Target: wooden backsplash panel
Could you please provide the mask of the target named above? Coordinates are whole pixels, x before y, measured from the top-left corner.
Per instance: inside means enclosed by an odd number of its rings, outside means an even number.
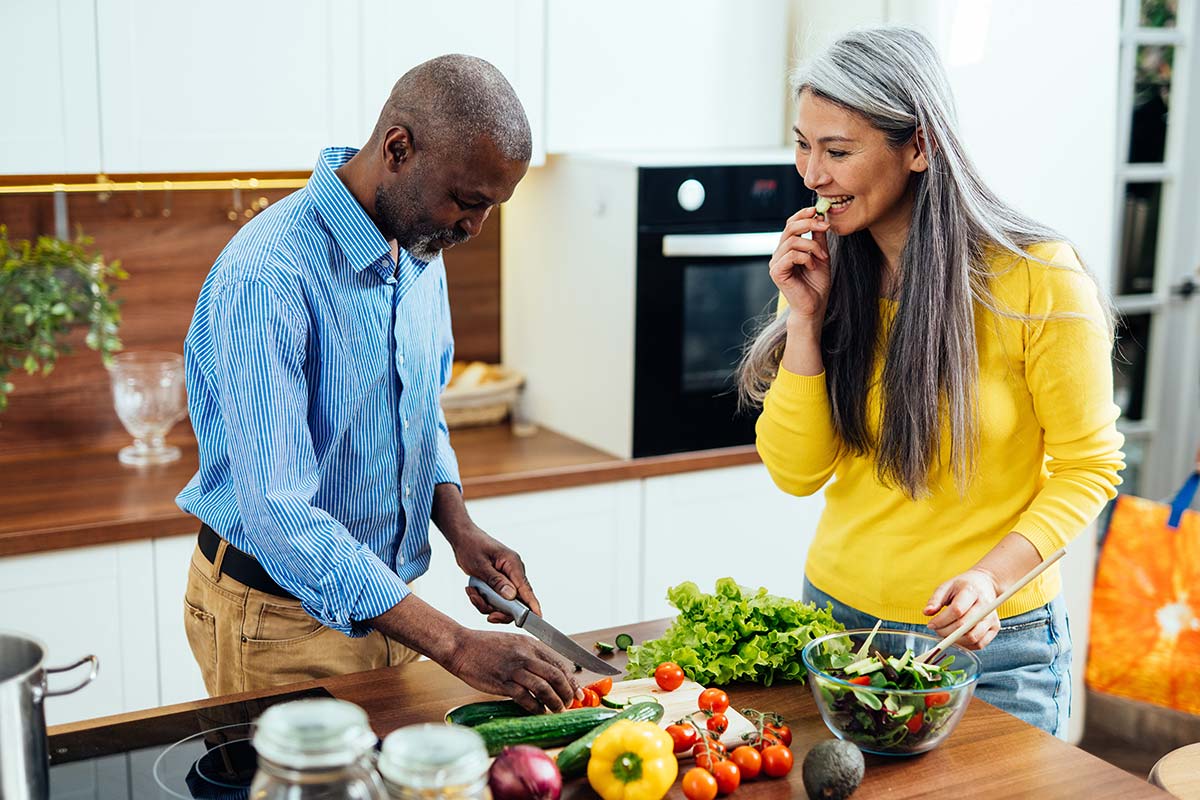
[[[162,193],[117,193],[103,202],[96,194],[70,195],[69,214],[72,235],[78,226],[95,239],[94,247],[109,260],[119,259],[130,275],[115,294],[122,302],[123,319],[120,332],[126,350],[165,350],[180,353],[199,289],[217,255],[240,226],[227,218],[233,202],[230,192],[175,191],[168,200]],[[19,371],[10,374],[15,387],[7,411],[0,413],[0,456],[39,449],[109,448],[126,436],[113,410],[107,375],[97,354],[83,346],[82,331],[71,338],[76,352],[62,358],[50,377],[30,377]],[[445,252],[458,358],[496,362],[500,353],[500,314],[499,219],[493,217],[476,239]],[[54,232],[53,198],[42,195],[0,195],[0,224],[6,224],[11,238],[29,238]],[[245,206],[260,196],[276,202],[288,191],[243,192]],[[169,203],[169,217],[162,213]]]

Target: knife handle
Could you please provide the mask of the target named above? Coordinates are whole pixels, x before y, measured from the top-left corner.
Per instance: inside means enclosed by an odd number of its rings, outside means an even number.
[[[481,580],[473,576],[468,580],[468,586],[476,589],[492,607],[513,617],[515,624],[519,627],[523,626],[530,611],[530,609],[518,599],[508,600],[497,593],[489,586]]]

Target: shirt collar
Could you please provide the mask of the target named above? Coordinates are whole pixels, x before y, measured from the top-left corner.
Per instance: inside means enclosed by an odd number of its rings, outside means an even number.
[[[322,150],[307,187],[318,212],[354,270],[358,272],[385,259],[389,266],[386,272],[390,278],[390,246],[377,227],[335,172],[358,152],[358,148],[330,147]],[[426,264],[401,248],[399,252],[399,272],[414,271],[419,273]]]

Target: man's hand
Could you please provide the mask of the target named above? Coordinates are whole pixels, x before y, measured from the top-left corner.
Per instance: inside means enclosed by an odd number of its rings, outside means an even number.
[[[991,602],[1001,593],[995,578],[980,568],[972,568],[940,585],[934,592],[924,610],[924,615],[933,617],[927,625],[940,637],[944,637],[953,632],[972,611]],[[1000,619],[994,610],[960,638],[957,644],[968,649],[978,650],[990,643],[1000,630]]]
[[[582,692],[571,675],[568,666],[548,649],[528,636],[507,633],[466,631],[459,640],[459,647],[445,668],[473,687],[484,692],[512,697],[522,707],[533,713],[541,713],[544,708],[552,712],[559,712],[576,697],[582,699]]]
[[[528,581],[523,562],[518,554],[487,534],[472,523],[455,533],[453,539],[447,536],[454,550],[457,563],[466,575],[479,578],[505,599],[519,599],[537,615],[541,616],[540,604]],[[467,588],[467,594],[473,605],[493,623],[504,624],[513,621],[511,616],[494,608],[474,588]]]

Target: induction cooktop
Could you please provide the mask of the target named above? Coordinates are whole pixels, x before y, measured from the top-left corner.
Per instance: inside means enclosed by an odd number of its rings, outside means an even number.
[[[271,705],[300,699],[332,696],[326,690],[317,688],[110,725],[79,732],[49,736],[50,800],[151,800],[182,799],[245,800],[258,763],[251,743],[255,720]]]

